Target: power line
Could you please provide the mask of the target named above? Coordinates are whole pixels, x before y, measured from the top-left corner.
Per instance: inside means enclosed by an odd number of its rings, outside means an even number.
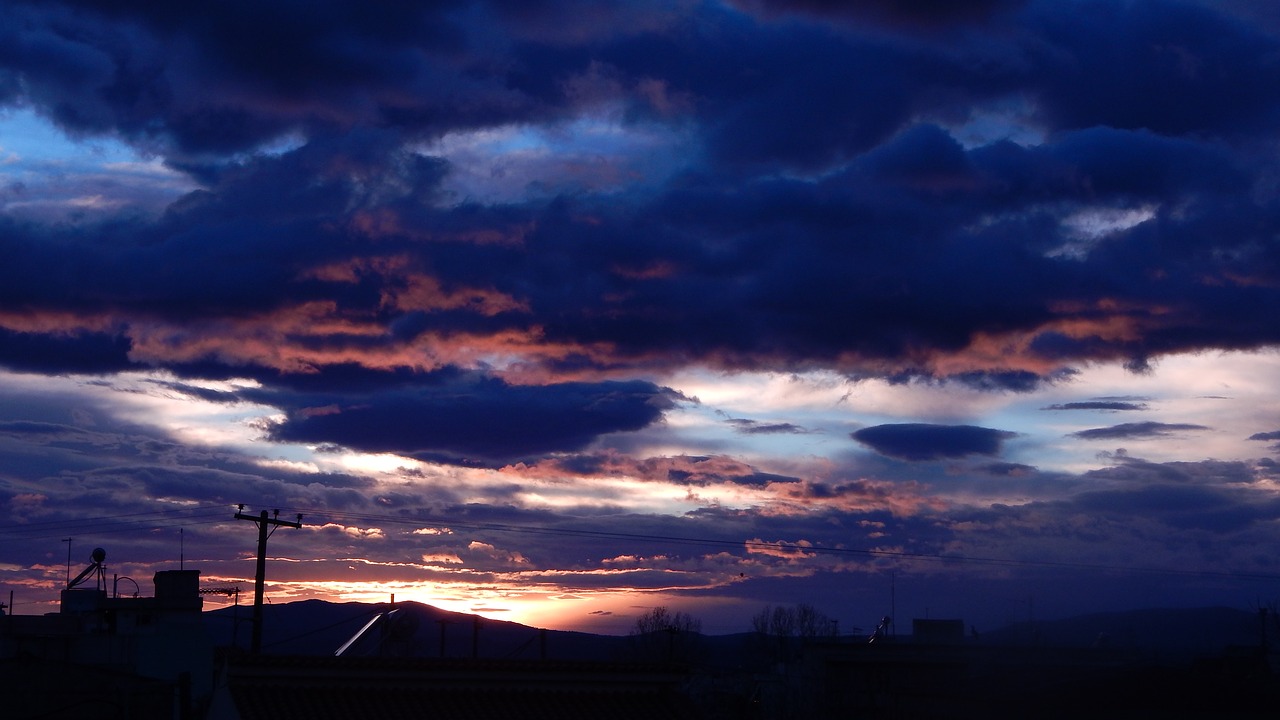
[[[216,509],[224,512],[231,504],[207,504],[180,508],[171,508],[114,515],[28,522],[14,526],[0,528],[0,533],[16,532],[27,529],[33,529],[42,530],[50,526],[56,527],[71,524],[104,521],[117,521],[126,518],[134,518],[155,515],[170,515],[174,513],[212,510]]]
[[[313,635],[328,631],[343,625],[382,613],[384,610],[379,606],[374,606],[352,617],[340,620],[324,626],[305,631],[287,638],[268,643],[264,646],[269,648],[289,644],[297,640]]]
[[[1280,580],[1280,574],[1219,570],[1196,570],[1064,561],[1039,560],[832,546],[645,533],[633,533],[575,528],[481,522],[429,516],[407,517],[373,513],[358,513],[321,509],[302,509],[311,518],[339,522],[374,522],[414,526],[428,524],[468,530],[598,540],[611,540],[685,546],[767,550],[782,550],[802,554],[873,557],[1018,567],[1034,567],[1116,573],[1133,573],[1242,579]],[[62,536],[72,529],[79,534],[110,534],[196,525],[224,523],[226,505],[218,504],[85,518],[72,518],[0,528],[0,536],[19,536],[31,539]],[[162,516],[152,521],[145,520],[149,516]],[[218,513],[204,512],[216,508]]]
[[[31,540],[56,537],[64,534],[69,530],[74,530],[77,535],[107,535],[186,527],[197,525],[219,524],[225,522],[225,516],[204,515],[169,519],[162,522],[129,521],[98,525],[85,525],[68,519],[62,528],[46,528],[43,532],[29,533],[11,528],[0,531],[3,535]]]
[[[431,524],[465,529],[524,534],[562,536],[595,539],[607,539],[696,546],[792,550],[798,553],[863,556],[1007,566],[1037,567],[1094,571],[1273,580],[1280,580],[1280,574],[1230,571],[1195,570],[1058,561],[1018,559],[815,545],[801,545],[792,543],[708,538],[565,528],[553,528],[497,523],[482,523],[430,517],[407,518],[395,516],[309,509],[304,511],[311,517],[373,521],[408,525]]]
[[[189,508],[171,509],[114,515],[78,518],[73,517],[0,527],[0,537],[16,537],[35,539],[66,535],[70,530],[78,534],[105,534],[203,524],[214,522],[214,518],[225,518],[226,505],[206,505]],[[218,513],[208,512],[218,508]]]

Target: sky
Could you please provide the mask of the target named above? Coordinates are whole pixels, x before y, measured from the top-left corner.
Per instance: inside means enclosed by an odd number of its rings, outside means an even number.
[[[54,611],[59,591],[102,546],[113,590],[149,594],[155,570],[199,568],[203,587],[238,587],[251,603],[257,526],[233,516],[268,511],[303,524],[270,535],[266,602],[410,600],[540,627],[624,634],[652,607],[688,612],[710,633],[746,632],[762,607],[810,604],[848,633],[869,632],[882,616],[960,618],[980,630],[1023,621],[1146,607],[1273,606],[1280,594],[1280,11],[1270,0],[1223,2],[1026,0],[710,1],[456,0],[448,2],[9,0],[0,7],[0,599],[20,614]]]

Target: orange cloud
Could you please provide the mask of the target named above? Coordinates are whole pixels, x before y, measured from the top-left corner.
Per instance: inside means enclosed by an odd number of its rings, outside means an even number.
[[[785,559],[791,561],[815,557],[815,553],[810,548],[814,547],[810,541],[802,540],[794,542],[782,541],[767,541],[757,538],[753,538],[744,544],[746,552],[753,555],[761,555]]]

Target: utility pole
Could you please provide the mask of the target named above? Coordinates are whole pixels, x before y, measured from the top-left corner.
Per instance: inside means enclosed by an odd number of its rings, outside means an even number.
[[[253,610],[251,652],[255,654],[260,653],[262,632],[262,613],[265,581],[266,551],[267,540],[277,527],[282,526],[296,528],[301,528],[302,515],[298,513],[296,521],[278,520],[279,510],[275,510],[271,518],[265,509],[257,516],[243,514],[244,505],[240,504],[234,519],[253,521],[258,527],[257,561],[255,579],[255,596]]]

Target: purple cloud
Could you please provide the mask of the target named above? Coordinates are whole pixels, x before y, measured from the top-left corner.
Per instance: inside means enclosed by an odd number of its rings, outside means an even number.
[[[1016,437],[1016,433],[988,428],[966,425],[940,425],[920,423],[899,423],[874,426],[860,429],[850,434],[855,440],[880,454],[909,461],[927,461],[976,455],[998,455],[1005,440]]]
[[[1125,423],[1104,428],[1095,428],[1071,433],[1071,436],[1089,440],[1160,437],[1172,434],[1210,429],[1204,425],[1180,423],[1140,422],[1138,423]]]
[[[606,433],[638,430],[658,421],[673,403],[671,395],[655,385],[640,382],[568,383],[546,386],[513,386],[491,379],[462,377],[446,383],[402,387],[392,393],[286,395],[282,393],[254,393],[257,400],[286,408],[286,419],[269,431],[272,439],[281,442],[329,443],[367,452],[392,452],[411,457],[470,465],[488,466],[535,458],[554,452],[584,449],[592,440]]]
[[[1061,403],[1044,407],[1043,410],[1091,410],[1114,411],[1147,410],[1148,406],[1144,403],[1139,403],[1123,401],[1082,401],[1080,402]]]

